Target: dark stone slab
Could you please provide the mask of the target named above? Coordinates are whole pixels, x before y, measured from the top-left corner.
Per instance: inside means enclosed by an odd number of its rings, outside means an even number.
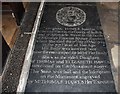
[[[25,92],[103,92],[116,92],[113,78],[111,68],[110,61],[108,55],[106,44],[103,32],[101,28],[100,20],[99,17],[96,6],[79,5],[71,4],[50,4],[50,3],[45,5],[45,9],[43,14],[40,30],[37,32],[35,40],[35,46],[31,63],[32,63],[30,70],[30,72]],[[80,25],[78,25],[82,22],[84,22]],[[85,13],[86,15],[86,20],[85,17]]]
[[[81,5],[89,5],[96,6],[96,3],[94,2],[79,2],[81,3],[77,2],[45,2],[45,4],[50,5],[54,4],[55,6],[57,4],[58,5],[62,4],[63,6],[64,4],[67,5],[71,4],[74,5],[72,4]]]
[[[40,2],[30,2],[28,9],[30,9],[27,11],[33,11],[34,9],[34,11],[38,9],[40,4]]]
[[[19,81],[19,79],[21,72],[25,56],[27,48],[28,43],[31,35],[28,35],[20,34],[18,37],[14,47],[10,53],[8,57],[8,59],[6,63],[6,65],[2,79],[2,92],[8,92],[8,93],[12,92],[16,92]]]
[[[21,27],[20,27],[22,32],[32,32],[32,30],[34,23],[37,13],[40,3],[38,2],[33,2],[35,3],[31,2],[30,3],[28,7],[28,9],[24,16],[24,18],[22,22]]]
[[[19,35],[18,35],[14,46],[10,52],[5,66],[4,72],[2,76],[2,92],[5,93],[11,93],[16,92],[19,82],[19,80],[21,72],[25,57],[28,45],[31,35],[31,34],[33,27],[34,23],[38,10],[40,4],[39,2],[35,2],[35,3],[30,2],[29,7],[28,5],[28,9],[24,16],[23,20],[20,27],[21,29],[21,31]]]

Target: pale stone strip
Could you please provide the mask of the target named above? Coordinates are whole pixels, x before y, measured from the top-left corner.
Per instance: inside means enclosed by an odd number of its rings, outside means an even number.
[[[27,81],[29,75],[29,71],[30,69],[32,56],[34,47],[34,42],[37,30],[38,30],[38,25],[39,27],[41,17],[44,4],[44,0],[42,0],[38,11],[34,25],[31,36],[28,46],[25,58],[24,63],[21,74],[18,87],[17,88],[17,94],[24,93],[26,87]]]

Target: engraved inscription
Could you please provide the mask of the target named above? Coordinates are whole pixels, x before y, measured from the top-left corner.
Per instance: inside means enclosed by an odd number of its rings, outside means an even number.
[[[83,85],[84,84],[109,84],[114,82],[111,80],[104,79],[104,75],[110,74],[110,64],[108,59],[104,58],[108,56],[107,53],[104,48],[105,48],[105,42],[103,34],[101,30],[97,30],[93,28],[46,28],[46,30],[45,31],[41,31],[37,36],[36,45],[39,44],[43,45],[41,46],[36,46],[33,56],[37,57],[37,58],[32,60],[32,63],[30,73],[32,75],[36,75],[40,76],[38,78],[40,79],[28,80],[29,83],[44,84],[73,84],[71,85],[79,84]],[[102,59],[100,58],[102,55]],[[103,79],[105,80],[101,80],[101,78]]]
[[[114,92],[115,88],[112,74],[111,67],[108,55],[108,53],[104,36],[101,26],[98,13],[97,14],[97,9],[96,4],[86,3],[64,2],[60,2],[56,3],[52,2],[51,3],[47,2],[45,5],[44,11],[40,26],[38,28],[35,39],[34,51],[33,52],[29,74],[26,87],[26,92],[82,92]]]

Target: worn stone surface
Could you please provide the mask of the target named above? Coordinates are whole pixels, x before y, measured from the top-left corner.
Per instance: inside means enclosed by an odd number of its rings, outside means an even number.
[[[35,20],[39,5],[41,4],[39,3],[30,3],[29,8],[28,6],[28,11],[25,13],[22,23],[20,27],[21,28],[21,32],[17,38],[14,46],[8,57],[5,67],[4,72],[2,78],[2,92],[8,92],[6,93],[16,92],[18,84],[19,84],[19,80],[22,68],[24,61],[24,60],[26,53],[28,45],[31,35],[31,34],[26,34],[26,32],[30,32],[31,33],[33,28],[33,23],[34,25]]]
[[[119,19],[118,19],[120,14],[119,9],[119,5],[118,7],[119,3],[117,2],[112,3],[114,2],[109,3],[111,2],[105,2],[107,3],[103,2],[105,3],[99,3],[97,4],[98,10],[99,13],[102,26],[105,37],[108,44],[107,45],[109,54],[111,58],[109,59],[111,59],[111,63],[113,68],[113,73],[116,85],[117,92],[120,88],[118,88],[119,82],[118,77],[119,79],[119,76],[118,71],[120,66],[118,62],[119,62],[119,48],[120,44],[119,37],[120,33],[119,35],[120,30],[119,32],[119,27],[120,25],[117,23],[119,23]]]
[[[78,4],[61,4],[47,3],[45,6],[44,14],[43,15],[41,24],[40,29],[37,33],[36,38],[35,47],[31,63],[32,63],[30,70],[30,72],[25,92],[103,92],[116,92],[113,78],[111,68],[110,62],[104,37],[103,30],[102,32],[99,16],[97,12],[97,9],[95,5],[91,6]],[[65,7],[76,7],[81,9],[82,10],[86,13],[86,19],[84,23],[80,25],[74,27],[68,27],[63,24],[63,25],[59,24],[56,19],[56,14],[60,9]],[[64,23],[72,24],[76,24],[75,20],[79,17],[76,11],[71,11],[69,8],[67,12],[65,10],[64,15],[58,14],[61,18],[61,20],[64,19],[63,22]]]
[[[36,2],[31,2],[28,7],[27,13],[26,11],[24,18],[23,19],[22,25],[21,23],[21,28],[22,32],[30,32],[28,33],[32,32],[32,30],[34,23],[37,13],[37,11],[39,7],[40,3]]]
[[[2,91],[5,92],[14,92],[16,91],[19,80],[19,79],[21,72],[22,67],[24,62],[24,58],[26,53],[28,43],[31,35],[25,35],[21,34],[23,35],[20,34],[17,41],[16,42],[14,47],[12,51],[10,52],[7,63],[6,64],[4,72],[2,79]]]

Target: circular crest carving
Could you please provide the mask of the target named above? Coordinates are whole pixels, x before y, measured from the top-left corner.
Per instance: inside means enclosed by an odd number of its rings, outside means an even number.
[[[84,23],[86,19],[86,14],[82,9],[75,7],[65,7],[57,11],[56,15],[56,19],[58,22],[59,23],[62,25],[70,27],[78,26]]]

